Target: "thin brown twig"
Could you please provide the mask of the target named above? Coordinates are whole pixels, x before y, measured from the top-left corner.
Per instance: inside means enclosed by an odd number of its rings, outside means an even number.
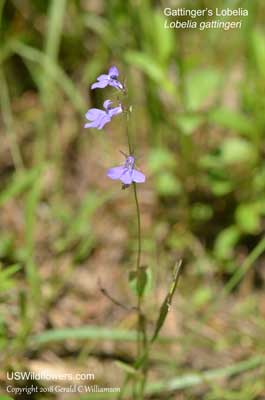
[[[127,311],[133,311],[137,310],[137,307],[133,306],[128,306],[122,303],[118,300],[113,297],[101,284],[101,282],[99,278],[98,283],[99,289],[102,294],[109,300],[114,304]]]

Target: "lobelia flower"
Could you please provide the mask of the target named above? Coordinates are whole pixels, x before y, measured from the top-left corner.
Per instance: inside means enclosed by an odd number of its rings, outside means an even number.
[[[141,183],[145,182],[145,175],[139,171],[134,168],[135,164],[135,159],[131,154],[129,157],[128,155],[123,166],[119,166],[108,169],[107,176],[110,178],[114,180],[120,180],[123,184],[123,188],[124,188],[128,187],[131,183],[135,182],[137,183]]]
[[[110,86],[114,87],[119,90],[121,90],[123,89],[123,85],[117,80],[117,78],[119,74],[118,70],[115,66],[111,66],[108,72],[108,74],[103,74],[98,77],[97,78],[97,82],[93,83],[91,87],[91,89],[100,88],[105,88],[106,86]]]
[[[122,107],[120,103],[118,107],[111,108],[111,106],[112,102],[110,100],[106,100],[105,102],[104,100],[103,107],[104,107],[106,111],[99,109],[95,108],[89,109],[87,113],[86,112],[86,117],[89,122],[85,124],[84,128],[96,128],[100,130],[104,127],[106,123],[110,122],[112,117],[122,112]]]

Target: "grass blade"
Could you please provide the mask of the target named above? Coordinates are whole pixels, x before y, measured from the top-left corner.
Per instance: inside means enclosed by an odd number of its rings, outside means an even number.
[[[265,364],[265,357],[257,356],[241,362],[223,368],[206,371],[201,373],[197,373],[189,374],[170,380],[162,382],[151,383],[147,386],[146,390],[146,394],[151,394],[160,393],[166,391],[171,391],[178,390],[190,387],[196,385],[200,384],[204,384],[210,381],[218,379],[230,377],[258,367]]]
[[[80,94],[75,85],[72,81],[59,66],[55,63],[42,52],[40,50],[17,41],[15,41],[11,44],[13,52],[20,55],[21,57],[31,61],[40,65],[44,64],[49,65],[48,70],[51,75],[51,78],[55,80],[56,82],[67,96],[78,112],[83,115],[86,106],[85,102],[83,98]]]
[[[255,369],[265,364],[265,356],[256,356],[244,361],[222,368],[205,371],[206,372],[188,374],[172,379],[150,383],[146,385],[145,395],[150,396],[159,395],[166,392],[172,392],[183,389],[217,380],[227,378],[238,375],[247,371]],[[93,400],[102,399],[102,394],[91,393],[88,395],[83,395],[79,397],[80,400],[93,399]],[[118,394],[112,393],[106,393],[106,399],[116,398]],[[131,399],[131,390],[126,390],[123,396],[127,399]]]
[[[225,295],[226,294],[230,293],[234,288],[240,281],[251,267],[258,258],[264,253],[265,249],[265,237],[263,237],[257,245],[250,253],[246,258],[241,267],[237,269],[231,278],[225,286],[223,291]]]
[[[39,169],[37,168],[33,168],[35,169],[27,170],[22,172],[22,171],[14,175],[13,176],[12,180],[6,188],[0,192],[0,207],[2,206],[11,199],[19,195],[25,191],[30,187],[31,187],[39,175]]]
[[[57,65],[57,58],[59,50],[62,32],[63,26],[63,21],[65,9],[66,1],[64,0],[53,0],[50,4],[46,41],[45,48],[45,63],[43,66],[43,70],[41,90],[41,97],[44,104],[49,108],[52,104],[54,100],[53,90],[51,78],[52,74],[50,70],[52,64]]]
[[[105,328],[94,326],[83,326],[79,328],[69,328],[53,330],[49,330],[33,337],[32,338],[32,344],[45,344],[51,342],[63,341],[68,339],[85,340],[101,340],[124,341],[136,341],[137,335],[135,331],[131,331],[120,329],[113,329]]]
[[[179,279],[182,262],[181,261],[176,264],[176,265],[171,286],[167,295],[164,301],[161,306],[159,316],[157,320],[155,329],[151,342],[152,343],[155,341],[164,323],[170,307],[178,282]]]
[[[51,342],[63,341],[68,339],[85,340],[103,340],[120,341],[124,341],[135,342],[137,339],[137,332],[130,330],[111,328],[107,328],[96,326],[84,326],[77,328],[69,328],[52,330],[48,330],[32,337],[31,340],[32,344],[38,345],[45,344]],[[177,339],[173,337],[161,337],[160,340],[161,342],[168,343],[172,342]]]
[[[7,135],[10,149],[13,161],[16,168],[18,170],[23,168],[23,162],[22,157],[18,143],[16,134],[14,128],[14,120],[11,107],[10,100],[9,91],[5,76],[3,69],[3,66],[0,66],[0,84],[1,88],[0,93],[0,101],[2,113],[3,120],[5,124],[5,131]]]

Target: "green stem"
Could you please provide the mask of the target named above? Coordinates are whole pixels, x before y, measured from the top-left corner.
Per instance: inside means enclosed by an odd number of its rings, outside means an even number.
[[[141,254],[141,223],[140,210],[139,203],[138,199],[137,192],[136,184],[133,182],[134,197],[136,206],[137,220],[137,229],[138,245],[137,256],[136,269],[138,272],[140,268]]]
[[[128,144],[129,154],[131,155],[133,152],[133,148],[131,136],[130,121],[130,110],[127,110],[126,115],[126,131]],[[128,106],[127,107],[128,109]]]
[[[146,342],[145,338],[146,334],[144,324],[145,326],[144,317],[142,314],[142,296],[138,294],[137,308],[138,312],[138,326],[137,333],[138,331],[137,340],[137,359],[139,359],[142,355],[145,350],[145,342]],[[141,253],[141,222],[139,202],[138,200],[136,184],[133,182],[134,197],[136,206],[137,220],[137,233],[138,241],[137,258],[136,263],[137,279],[140,279]],[[145,385],[146,379],[146,369],[144,364],[142,371],[143,376],[140,380],[140,385],[137,399],[143,399]]]
[[[144,350],[146,333],[145,332],[145,325],[143,320],[142,309],[142,297],[138,292],[137,305],[138,318],[137,339],[137,359],[140,359]],[[136,206],[137,224],[137,238],[138,242],[136,264],[137,279],[140,280],[141,256],[141,250],[142,246],[141,241],[141,220],[140,209],[137,192],[137,188],[135,183],[133,182],[134,201]],[[133,154],[132,135],[131,131],[130,114],[131,111],[128,96],[125,92],[126,110],[126,129],[128,145],[129,153],[130,155]],[[145,383],[145,377],[141,378],[139,390],[138,391],[137,384],[138,382],[136,381],[133,391],[135,399],[139,400],[143,399]]]

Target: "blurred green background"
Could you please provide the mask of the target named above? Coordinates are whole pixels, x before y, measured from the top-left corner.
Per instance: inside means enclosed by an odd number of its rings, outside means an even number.
[[[265,320],[265,260],[264,256],[265,176],[264,144],[265,126],[265,3],[261,0],[199,1],[103,0],[0,0],[0,104],[1,108],[0,189],[0,380],[4,393],[7,382],[6,371],[19,370],[93,371],[98,385],[122,386],[125,364],[133,361],[135,338],[127,331],[136,327],[135,313],[116,306],[100,293],[100,284],[128,308],[136,300],[127,285],[128,272],[133,266],[137,244],[135,210],[130,190],[121,191],[119,184],[106,179],[106,169],[123,161],[119,150],[127,151],[124,121],[118,116],[107,126],[105,132],[83,129],[87,108],[101,107],[104,99],[114,97],[111,89],[91,91],[89,86],[112,65],[117,65],[129,91],[133,109],[134,140],[138,166],[147,176],[147,183],[138,186],[143,228],[143,262],[152,269],[152,281],[146,299],[145,309],[151,326],[170,283],[172,267],[179,258],[184,261],[179,289],[162,334],[171,338],[154,346],[151,356],[149,395],[156,399],[265,399],[264,338]],[[244,21],[240,30],[164,29],[164,7],[209,8],[247,8],[250,15],[232,19]],[[199,372],[199,382],[185,384],[185,375]],[[34,399],[63,398],[58,394],[31,394]],[[178,387],[168,392],[166,383],[176,379]],[[209,380],[200,372],[214,369],[215,373]],[[68,398],[94,398],[74,394]]]

